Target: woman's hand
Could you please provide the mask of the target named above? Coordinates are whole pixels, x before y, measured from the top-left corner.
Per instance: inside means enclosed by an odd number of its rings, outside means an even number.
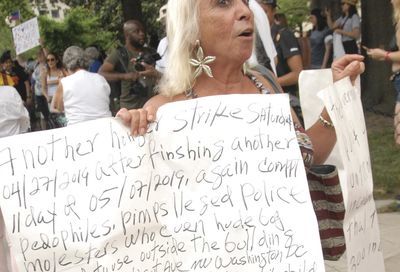
[[[147,132],[147,127],[149,123],[156,121],[156,113],[159,107],[169,102],[173,102],[173,98],[168,98],[162,95],[155,95],[151,99],[147,101],[143,108],[139,109],[128,110],[125,108],[120,109],[116,115],[116,116],[122,119],[122,120],[125,125],[130,127],[131,132],[132,136],[143,135]]]
[[[364,47],[364,48],[366,51],[367,55],[373,59],[383,61],[385,60],[387,55],[387,51],[384,50],[379,48],[372,48],[374,49]]]
[[[338,28],[333,31],[336,33],[342,35],[344,35],[344,31],[342,29]]]
[[[153,106],[149,106],[139,109],[128,110],[125,108],[120,109],[116,115],[117,117],[121,118],[124,124],[130,127],[131,133],[134,136],[143,135],[146,133],[148,124],[155,120],[156,110]]]
[[[364,58],[363,56],[355,54],[351,55],[345,55],[342,57],[338,59],[333,62],[331,68],[332,68],[333,80],[335,82],[349,76],[352,82],[353,83],[358,76],[364,72],[365,68],[365,66],[363,62]]]

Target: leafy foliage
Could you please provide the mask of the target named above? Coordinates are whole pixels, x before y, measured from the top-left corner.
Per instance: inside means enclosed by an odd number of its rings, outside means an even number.
[[[103,48],[108,48],[112,44],[114,33],[103,29],[100,19],[87,9],[81,7],[77,7],[70,10],[64,21],[60,22],[55,21],[46,17],[40,17],[40,22],[41,34],[46,43],[46,46],[49,50],[60,54],[68,47],[72,45],[77,45],[82,47],[86,47],[93,44],[99,45]]]
[[[115,34],[114,41],[118,40],[123,43],[122,27],[123,21],[121,1],[111,0],[62,0],[67,4],[73,7],[83,6],[99,17],[103,29],[107,30]],[[159,10],[162,5],[166,4],[167,0],[154,0],[150,1],[141,1],[142,10],[143,16],[142,20],[146,27],[148,35],[156,39],[163,36],[163,26],[158,22],[156,20],[159,14]]]
[[[283,13],[286,15],[288,22],[289,26],[293,28],[300,27],[301,27],[302,23],[302,22],[306,21],[309,15],[309,7],[310,1],[308,0],[295,0],[297,1],[289,0],[279,0],[279,4],[280,8],[278,11],[279,13]]]
[[[143,20],[147,28],[147,31],[150,36],[154,37],[161,38],[164,36],[164,31],[165,33],[164,27],[161,23],[156,21],[159,15],[159,10],[163,5],[167,3],[167,0],[154,0],[152,1],[142,1],[142,5],[144,20]]]
[[[21,14],[22,20],[26,20],[29,19],[34,16],[34,14],[32,10],[28,0],[21,0],[17,1],[13,0],[1,0],[0,3],[0,27],[6,26],[5,19],[8,16],[14,11],[19,10]]]
[[[27,20],[35,16],[34,15],[30,7],[28,0],[22,0],[18,1],[12,0],[0,0],[0,38],[1,36],[0,43],[0,53],[6,50],[10,50],[14,51],[14,47],[11,28],[5,23],[5,19],[14,11],[19,10],[21,14],[22,20]]]
[[[123,21],[121,1],[111,0],[61,0],[72,8],[82,8],[86,9],[90,13],[98,17],[101,28],[106,31],[113,33],[116,36],[112,38],[114,42],[121,38],[121,29]]]

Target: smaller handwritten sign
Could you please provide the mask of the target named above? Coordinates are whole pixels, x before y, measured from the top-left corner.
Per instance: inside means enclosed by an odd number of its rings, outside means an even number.
[[[12,31],[17,56],[18,55],[22,53],[39,45],[39,39],[40,37],[38,24],[37,17],[34,18],[19,25],[13,28]]]
[[[370,156],[369,155],[367,131],[360,97],[348,78],[337,82],[319,93],[325,105],[334,124],[341,156],[344,168],[346,174],[345,179],[341,181],[347,192],[345,198],[346,214],[344,222],[344,229],[346,241],[348,272],[360,272],[385,271],[382,252],[377,214],[373,197],[373,183]]]

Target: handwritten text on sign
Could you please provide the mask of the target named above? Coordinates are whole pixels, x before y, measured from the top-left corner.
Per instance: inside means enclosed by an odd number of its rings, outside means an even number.
[[[377,214],[373,197],[373,183],[368,145],[367,133],[365,125],[365,121],[360,97],[357,93],[356,89],[351,85],[349,79],[345,79],[335,84],[335,87],[330,87],[324,90],[321,95],[332,119],[335,125],[336,132],[342,160],[346,174],[346,185],[347,197],[345,201],[346,210],[346,214],[344,222],[344,229],[346,241],[348,272],[354,272],[361,271],[365,272],[370,271],[385,271],[380,243],[379,228]]]
[[[14,44],[15,44],[16,54],[18,55],[22,53],[39,45],[39,38],[40,38],[38,22],[37,18],[36,17],[34,18],[29,20],[17,26],[12,29]]]
[[[234,95],[210,97],[165,105],[158,111],[158,119],[145,137],[132,138],[127,129],[116,120],[104,119],[80,124],[67,128],[7,138],[0,142],[0,201],[10,238],[14,247],[20,271],[140,271],[252,271],[297,272],[324,271],[318,228],[311,203],[302,160],[299,150],[286,95]]]

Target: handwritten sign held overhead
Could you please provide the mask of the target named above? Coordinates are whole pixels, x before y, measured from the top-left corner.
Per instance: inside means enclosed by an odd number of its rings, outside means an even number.
[[[17,26],[12,29],[14,43],[17,55],[18,55],[41,44],[39,41],[40,37],[39,30],[38,21],[36,17],[29,20]]]
[[[287,95],[232,95],[210,97],[168,104],[159,109],[156,120],[145,137],[131,137],[128,129],[113,119],[104,119],[80,124],[66,128],[5,138],[0,143],[0,174],[2,181],[0,189],[0,202],[13,251],[20,271],[268,271],[324,271],[318,228],[310,198],[303,163],[292,122]]]

